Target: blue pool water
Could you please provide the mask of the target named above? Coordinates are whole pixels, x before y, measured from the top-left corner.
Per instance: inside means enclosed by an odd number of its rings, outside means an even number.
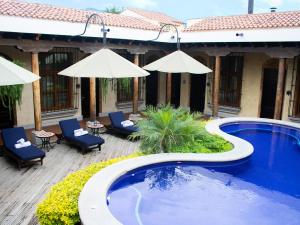
[[[252,156],[243,160],[227,163],[206,163],[176,162],[157,164],[144,167],[129,172],[115,182],[108,193],[108,206],[113,215],[124,225],[200,225],[204,224],[225,225],[251,225],[255,224],[270,225],[300,225],[300,130],[288,127],[276,125],[243,122],[232,124],[227,124],[220,127],[223,131],[249,141],[254,147],[254,152]]]

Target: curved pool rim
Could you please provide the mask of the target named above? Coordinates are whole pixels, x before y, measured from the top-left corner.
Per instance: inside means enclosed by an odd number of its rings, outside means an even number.
[[[130,171],[135,169],[153,164],[168,162],[184,161],[191,162],[228,162],[243,159],[250,156],[253,152],[253,147],[249,142],[221,131],[220,126],[231,123],[246,122],[252,122],[274,124],[287,126],[300,129],[300,125],[291,122],[258,118],[235,117],[233,118],[228,118],[212,120],[206,126],[207,131],[210,133],[219,135],[233,144],[233,149],[227,152],[217,153],[167,153],[151,155],[125,160],[107,167],[96,174],[87,182],[82,191],[79,198],[79,212],[82,225],[122,225],[111,213],[107,205],[107,194],[112,184],[120,177]]]

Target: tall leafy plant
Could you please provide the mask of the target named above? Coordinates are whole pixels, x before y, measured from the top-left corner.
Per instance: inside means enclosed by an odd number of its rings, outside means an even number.
[[[198,120],[199,115],[190,113],[186,110],[182,108],[175,109],[168,105],[161,108],[148,107],[145,112],[145,119],[138,122],[139,131],[135,133],[130,137],[135,138],[139,137],[141,139],[140,150],[146,154],[175,152],[186,153],[212,153],[232,150],[232,145],[221,137],[208,133],[205,129],[205,124]]]
[[[140,149],[145,153],[172,152],[172,149],[176,146],[182,146],[188,143],[195,141],[195,137],[199,135],[202,131],[199,123],[195,122],[196,115],[190,114],[186,109],[180,108],[175,109],[168,105],[158,109],[152,107],[148,107],[145,112],[146,119],[142,120],[138,123],[139,131],[133,134],[132,138],[140,137],[141,141]]]
[[[4,86],[0,86],[0,98],[1,104],[5,107],[9,108],[10,111],[16,104],[20,105],[21,103],[22,94],[24,86],[25,85],[21,84],[19,85],[14,85]],[[14,63],[20,66],[24,67],[25,65],[25,63],[18,60],[13,60]]]

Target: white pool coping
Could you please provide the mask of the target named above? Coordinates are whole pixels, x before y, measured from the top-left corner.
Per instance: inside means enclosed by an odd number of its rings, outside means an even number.
[[[114,164],[103,169],[92,177],[85,185],[79,197],[79,212],[82,225],[122,225],[111,213],[107,205],[107,193],[114,182],[121,176],[128,172],[137,168],[153,164],[166,162],[179,161],[217,162],[226,162],[238,160],[248,157],[253,153],[253,147],[249,142],[221,131],[219,127],[224,124],[244,121],[276,124],[300,128],[300,124],[285,121],[281,121],[269,119],[239,117],[229,118],[211,120],[206,126],[207,131],[213,134],[217,134],[233,144],[233,148],[231,151],[219,153],[167,153],[143,156],[122,161]]]

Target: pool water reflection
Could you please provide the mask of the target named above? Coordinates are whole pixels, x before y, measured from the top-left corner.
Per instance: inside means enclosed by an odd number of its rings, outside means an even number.
[[[228,225],[237,224],[241,225],[245,224],[300,225],[300,183],[298,177],[300,173],[300,149],[299,145],[300,131],[296,129],[277,125],[250,123],[243,122],[241,123],[225,124],[220,128],[225,132],[244,139],[253,144],[255,150],[252,156],[246,159],[229,163],[210,163],[178,162],[164,163],[147,166],[131,171],[118,179],[112,186],[108,194],[108,205],[111,212],[122,224],[129,225],[148,225],[183,224],[194,225],[209,224]]]

